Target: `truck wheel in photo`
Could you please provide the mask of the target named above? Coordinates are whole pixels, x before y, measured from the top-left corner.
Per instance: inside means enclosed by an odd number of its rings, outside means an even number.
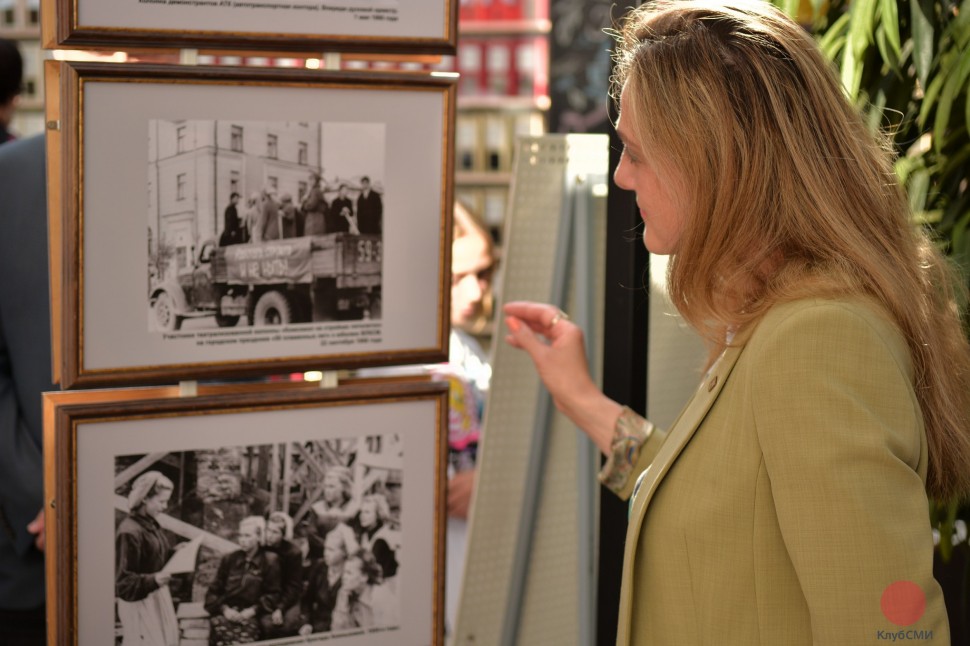
[[[184,317],[177,315],[175,303],[171,296],[167,292],[163,291],[157,294],[152,304],[152,310],[154,315],[155,323],[160,330],[167,331],[174,331],[180,329]]]
[[[261,326],[270,325],[285,325],[293,322],[293,306],[286,295],[276,290],[269,290],[262,294],[257,301],[254,308],[252,320],[253,325]]]

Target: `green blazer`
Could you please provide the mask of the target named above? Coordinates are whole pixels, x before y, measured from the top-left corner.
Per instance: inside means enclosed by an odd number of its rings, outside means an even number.
[[[742,345],[726,349],[668,433],[656,429],[643,446],[634,474],[642,471],[632,501],[625,549],[617,645],[682,646],[692,645],[745,646],[856,645],[890,643],[892,632],[898,643],[950,644],[943,595],[932,574],[933,544],[926,497],[927,443],[907,346],[895,326],[873,306],[857,301],[808,300],[777,306],[770,311]],[[916,583],[925,595],[925,611],[908,626],[891,622],[881,608],[885,589],[898,580]],[[910,619],[890,609],[889,615],[905,623]],[[621,495],[631,494],[632,477]]]

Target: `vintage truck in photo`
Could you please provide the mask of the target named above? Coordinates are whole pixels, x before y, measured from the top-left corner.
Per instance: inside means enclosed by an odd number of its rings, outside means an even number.
[[[219,248],[213,240],[203,242],[194,258],[191,272],[182,272],[177,277],[152,285],[149,291],[151,317],[157,329],[168,331],[178,330],[186,319],[213,316],[218,327],[236,326],[244,316],[249,325],[280,325],[334,320],[377,319],[381,314],[382,254],[382,236],[344,233],[239,244]]]

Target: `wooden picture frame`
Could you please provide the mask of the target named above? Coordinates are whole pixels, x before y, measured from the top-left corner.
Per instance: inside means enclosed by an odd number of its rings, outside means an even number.
[[[231,576],[232,554],[240,549],[243,518],[287,511],[297,529],[292,545],[305,538],[309,567],[301,577],[327,572],[317,557],[328,533],[336,532],[351,552],[362,550],[383,566],[368,583],[376,612],[367,620],[344,607],[325,629],[318,606],[310,602],[303,619],[312,624],[300,643],[444,646],[443,584],[447,431],[447,385],[423,380],[400,381],[322,389],[302,386],[255,391],[253,385],[216,387],[217,394],[194,397],[170,397],[163,388],[45,393],[45,488],[47,507],[48,636],[56,644],[114,643],[116,630],[162,631],[154,622],[131,622],[131,607],[172,605],[159,615],[176,616],[180,638],[206,639],[204,632],[215,630],[225,567]],[[128,542],[145,539],[140,529],[158,523],[152,535],[163,535],[165,568],[173,577],[165,586],[131,586],[153,578],[145,561],[130,565]],[[268,591],[285,584],[286,573],[272,572],[267,560],[261,584],[259,618],[270,614]],[[153,513],[138,502],[155,494],[144,483],[171,482],[171,498]],[[344,476],[347,497],[329,507],[324,484],[328,473]],[[258,643],[292,643],[294,636],[261,634]],[[357,512],[374,510],[383,524],[378,531]],[[353,603],[350,587],[342,603]]]
[[[443,361],[447,358],[455,81],[430,75],[292,71],[271,69],[63,63],[50,61],[46,72],[50,81],[48,162],[55,380],[61,387],[131,385],[300,371]],[[320,174],[318,198],[310,199]]]
[[[413,0],[403,3],[392,0],[329,0],[325,2],[254,0],[134,0],[120,3],[109,0],[43,0],[41,15],[42,39],[46,48],[139,48],[162,47],[317,52],[375,52],[414,54],[455,54],[457,40],[457,0]]]

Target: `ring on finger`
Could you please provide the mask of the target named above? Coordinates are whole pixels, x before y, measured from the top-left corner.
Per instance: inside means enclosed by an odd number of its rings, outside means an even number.
[[[570,318],[568,314],[563,311],[564,310],[559,309],[552,319],[548,325],[550,328],[555,326],[559,321],[564,320],[569,320]]]

